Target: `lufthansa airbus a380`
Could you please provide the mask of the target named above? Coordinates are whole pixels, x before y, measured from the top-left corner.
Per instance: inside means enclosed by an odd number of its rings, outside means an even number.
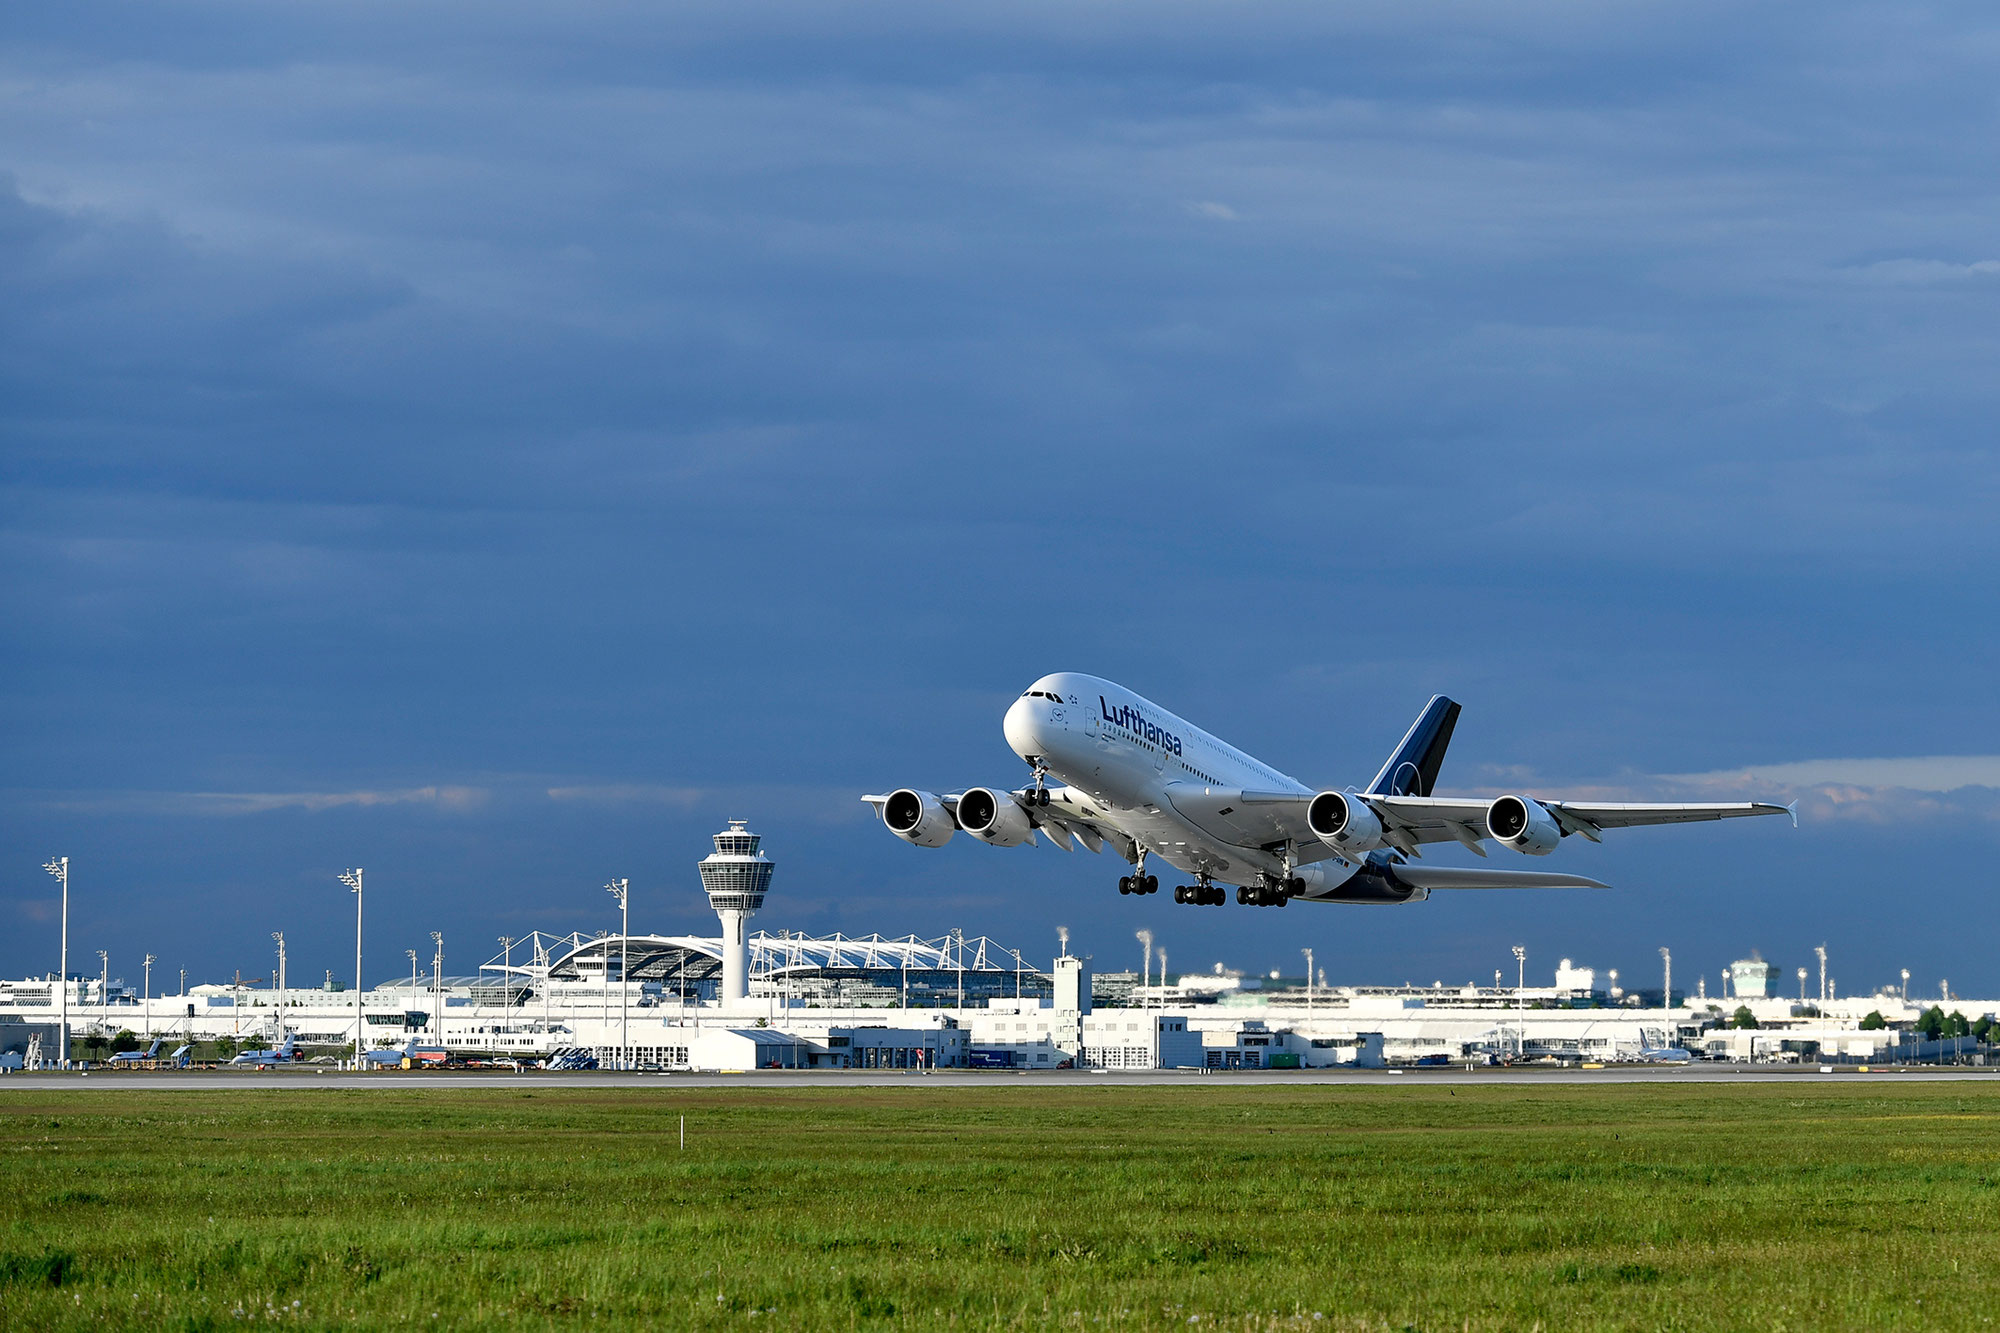
[[[1596,880],[1562,873],[1418,865],[1423,844],[1454,842],[1483,857],[1488,839],[1518,854],[1545,856],[1572,834],[1596,843],[1605,829],[1793,813],[1787,806],[1764,803],[1636,804],[1549,800],[1510,794],[1484,800],[1432,796],[1461,705],[1441,695],[1433,697],[1367,788],[1310,789],[1113,682],[1073,672],[1040,678],[1009,707],[1003,723],[1007,743],[1033,770],[1033,783],[1018,790],[980,787],[941,796],[911,788],[865,797],[895,836],[921,847],[940,847],[960,830],[992,846],[1020,846],[1040,836],[1068,851],[1078,842],[1097,853],[1108,844],[1133,867],[1118,883],[1121,894],[1150,894],[1160,886],[1151,864],[1160,861],[1194,880],[1175,889],[1176,903],[1221,906],[1231,885],[1239,904],[1282,907],[1292,900],[1379,904],[1414,902],[1443,889],[1607,887]]]

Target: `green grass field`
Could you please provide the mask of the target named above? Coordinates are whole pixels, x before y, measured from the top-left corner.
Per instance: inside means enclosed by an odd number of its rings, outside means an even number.
[[[766,1328],[928,1327],[1195,1328],[1978,1328],[2000,1314],[2000,1091],[1972,1085],[1326,1087],[1129,1087],[997,1081],[993,1090],[925,1087],[608,1089],[0,1093],[0,1324],[8,1328],[327,1326]]]

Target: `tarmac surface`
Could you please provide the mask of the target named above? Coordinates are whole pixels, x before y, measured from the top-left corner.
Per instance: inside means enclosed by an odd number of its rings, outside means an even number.
[[[1724,1083],[2000,1081],[2000,1068],[1913,1066],[1836,1067],[1838,1072],[1822,1073],[1819,1066],[1704,1064],[1684,1065],[1615,1065],[1600,1069],[1534,1067],[1462,1069],[1445,1068],[1222,1071],[1188,1070],[1126,1071],[763,1071],[731,1073],[660,1073],[583,1071],[341,1071],[318,1067],[192,1071],[109,1070],[19,1073],[0,1076],[0,1092],[103,1091],[182,1091],[486,1089],[503,1090],[527,1087],[774,1089],[810,1087],[889,1087],[1018,1088],[1023,1086],[1182,1087],[1197,1089],[1315,1085],[1401,1087],[1417,1086]]]

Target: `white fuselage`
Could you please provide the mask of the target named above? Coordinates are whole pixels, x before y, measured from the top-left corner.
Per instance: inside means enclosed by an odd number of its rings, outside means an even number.
[[[1203,814],[1205,827],[1175,808],[1175,790],[1206,795],[1222,790],[1311,796],[1314,790],[1114,682],[1078,673],[1056,673],[1041,678],[1006,711],[1003,730],[1010,747],[1026,761],[1040,763],[1065,786],[1050,792],[1051,803],[1113,826],[1182,872],[1242,884],[1288,873],[1281,850],[1246,844],[1231,837],[1226,815]],[[1316,866],[1308,896],[1337,887],[1353,870],[1343,860]]]

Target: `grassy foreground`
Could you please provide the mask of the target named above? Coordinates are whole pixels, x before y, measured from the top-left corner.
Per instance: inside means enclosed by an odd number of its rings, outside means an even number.
[[[922,1327],[1527,1328],[1979,1328],[2000,1313],[2000,1093],[1977,1085],[1157,1088],[1001,1082],[989,1089],[936,1089],[913,1078],[910,1088],[609,1089],[0,1093],[0,1325],[6,1328],[328,1326],[766,1328]]]

